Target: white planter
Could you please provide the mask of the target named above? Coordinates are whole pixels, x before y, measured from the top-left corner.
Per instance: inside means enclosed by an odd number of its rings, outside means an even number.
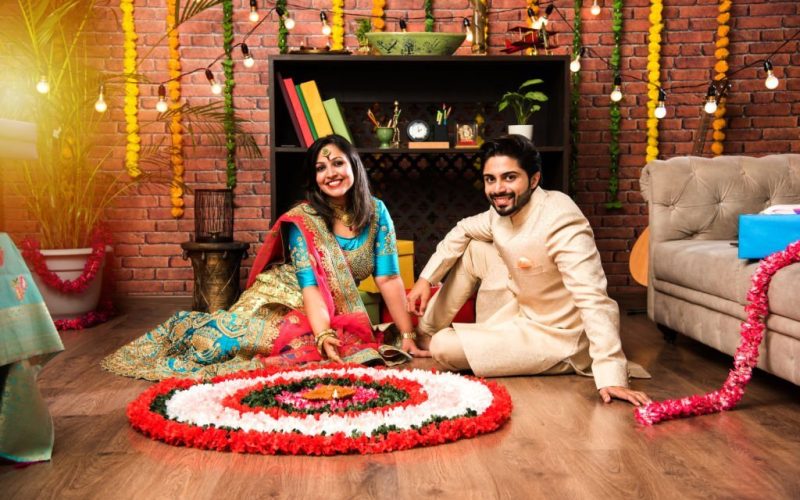
[[[33,278],[53,319],[73,319],[97,308],[100,296],[103,277],[104,260],[97,274],[84,292],[77,294],[65,294],[45,284],[35,271],[31,270]],[[48,268],[56,274],[62,280],[73,280],[82,275],[85,264],[92,251],[90,248],[76,249],[41,250]],[[106,246],[106,253],[110,252],[112,247]]]
[[[532,141],[533,141],[533,125],[508,125],[508,134],[510,135],[512,134],[521,135]]]

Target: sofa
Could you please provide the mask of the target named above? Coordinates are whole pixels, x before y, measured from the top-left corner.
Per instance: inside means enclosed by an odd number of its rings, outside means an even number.
[[[649,209],[648,315],[664,332],[677,331],[727,354],[733,354],[740,342],[740,326],[745,317],[746,294],[750,286],[750,278],[760,261],[738,259],[738,214],[758,213],[768,206],[779,204],[800,204],[800,154],[783,154],[756,158],[740,156],[722,156],[714,158],[684,157],[649,162],[641,173],[640,186]],[[770,314],[767,319],[767,330],[760,352],[758,367],[800,386],[800,262],[776,272],[769,289]]]

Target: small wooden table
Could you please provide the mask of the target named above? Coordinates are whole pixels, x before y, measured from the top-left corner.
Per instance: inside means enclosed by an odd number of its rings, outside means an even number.
[[[228,309],[238,298],[240,294],[240,268],[241,262],[247,255],[250,244],[241,242],[201,243],[197,242],[185,242],[181,244],[183,251],[183,257],[191,259],[194,274],[193,311],[214,312],[221,309]]]

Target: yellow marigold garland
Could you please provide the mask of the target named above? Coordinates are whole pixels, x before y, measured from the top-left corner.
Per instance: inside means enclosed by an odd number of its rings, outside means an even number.
[[[176,0],[167,0],[167,28],[169,51],[169,60],[168,64],[170,80],[167,84],[168,94],[174,114],[169,125],[171,136],[172,147],[170,156],[173,175],[173,183],[170,189],[170,196],[172,205],[171,214],[173,218],[181,218],[184,214],[184,197],[183,187],[184,183],[183,176],[185,170],[183,154],[182,114],[176,109],[180,108],[181,86],[179,79],[181,72],[181,65],[179,47],[179,35],[176,25],[175,13],[176,9]]]
[[[649,19],[650,23],[647,67],[648,73],[648,96],[647,111],[648,109],[646,160],[648,162],[657,158],[659,153],[658,142],[659,133],[658,128],[659,120],[653,115],[658,102],[660,84],[660,62],[661,36],[664,26],[662,18],[663,5],[661,0],[651,0]]]
[[[371,13],[372,15],[372,21],[373,31],[379,32],[384,30],[385,26],[385,13],[384,9],[385,5],[385,0],[373,0],[373,4]]]
[[[727,60],[729,55],[728,47],[730,42],[728,36],[730,29],[728,25],[731,16],[730,11],[732,4],[732,0],[720,0],[718,8],[719,14],[717,18],[718,25],[715,55],[717,61],[714,67],[715,73],[714,79],[717,81],[722,81],[726,80],[729,67]],[[713,142],[711,146],[711,150],[714,155],[721,155],[724,150],[723,142],[726,136],[724,130],[728,121],[724,118],[726,111],[725,98],[721,97],[718,101],[718,106],[712,123],[713,135],[712,133]]]
[[[140,142],[138,118],[138,98],[139,90],[135,75],[137,71],[137,58],[136,41],[138,37],[135,30],[134,19],[134,0],[120,0],[120,8],[123,14],[122,21],[124,36],[124,51],[123,70],[127,76],[125,84],[124,110],[126,121],[126,130],[127,134],[125,164],[126,169],[131,178],[138,178],[141,174],[139,167],[139,154],[141,147]]]
[[[332,20],[332,41],[331,50],[344,50],[344,12],[343,10],[344,0],[333,0],[332,7],[332,11],[333,15]]]

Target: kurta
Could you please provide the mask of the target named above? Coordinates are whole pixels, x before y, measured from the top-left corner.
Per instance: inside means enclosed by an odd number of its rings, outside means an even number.
[[[420,276],[433,284],[438,283],[464,253],[471,240],[493,242],[508,271],[507,288],[514,297],[483,322],[471,324],[457,323],[453,325],[472,369],[477,376],[504,376],[542,373],[564,361],[581,374],[593,373],[598,388],[609,386],[627,386],[627,363],[619,338],[619,307],[606,293],[607,282],[589,222],[571,199],[563,193],[536,188],[528,204],[512,216],[501,216],[492,208],[478,215],[461,220],[439,244]]]

